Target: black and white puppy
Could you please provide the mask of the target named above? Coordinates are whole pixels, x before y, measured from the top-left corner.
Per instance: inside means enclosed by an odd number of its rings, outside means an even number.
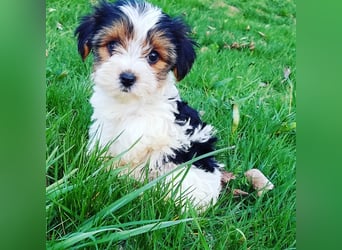
[[[127,150],[121,158],[119,165],[132,165],[131,175],[137,179],[146,174],[146,166],[151,179],[170,171],[182,163],[214,150],[214,144],[216,140],[213,127],[202,122],[197,112],[182,101],[175,85],[176,81],[182,80],[190,70],[195,59],[194,43],[189,36],[189,28],[178,18],[172,18],[156,7],[146,2],[134,0],[120,0],[114,3],[102,2],[94,8],[93,13],[83,17],[75,32],[78,39],[78,50],[84,60],[92,50],[94,57],[94,64],[92,79],[94,83],[92,96],[90,102],[93,108],[92,123],[89,132],[90,139],[89,150],[94,149],[96,144],[102,147],[108,146],[108,155],[115,156]],[[221,188],[221,177],[220,166],[213,157],[207,157],[193,163],[185,177],[177,177],[176,181],[183,179],[180,188],[181,193],[185,191],[196,207],[205,209],[211,202],[216,204]],[[170,182],[176,173],[167,179]]]

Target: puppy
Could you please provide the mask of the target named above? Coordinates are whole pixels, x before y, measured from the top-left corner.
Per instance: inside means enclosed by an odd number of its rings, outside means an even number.
[[[101,148],[108,147],[108,155],[116,156],[124,152],[118,165],[128,165],[132,167],[130,174],[135,178],[141,181],[142,176],[146,176],[146,168],[150,179],[157,177],[196,157],[213,151],[216,140],[213,127],[201,121],[198,112],[181,99],[175,84],[186,76],[190,70],[196,57],[194,49],[195,43],[189,36],[189,28],[178,18],[172,18],[157,7],[145,2],[135,0],[127,1],[120,0],[114,3],[102,2],[94,8],[93,13],[83,17],[75,32],[78,40],[78,50],[83,60],[92,52],[94,56],[92,79],[94,83],[90,102],[93,108],[92,123],[89,132],[89,150],[94,150],[97,146]],[[220,164],[212,157],[206,157],[194,162],[184,175],[177,175],[177,171],[167,177],[166,181],[179,184],[179,193],[183,193],[191,200],[195,207],[203,209],[212,203],[216,203],[221,189],[221,179]]]

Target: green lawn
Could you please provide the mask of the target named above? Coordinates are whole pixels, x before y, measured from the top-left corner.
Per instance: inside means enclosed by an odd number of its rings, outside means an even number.
[[[215,126],[219,140],[217,158],[225,164],[225,169],[235,174],[237,178],[229,183],[229,188],[237,188],[250,192],[249,196],[235,199],[229,190],[224,190],[217,204],[200,215],[192,210],[183,213],[170,199],[166,199],[160,182],[139,184],[125,176],[119,176],[117,171],[102,171],[109,163],[99,157],[100,151],[91,155],[86,155],[87,129],[90,123],[91,108],[88,102],[91,92],[89,73],[91,69],[91,56],[84,64],[77,52],[76,40],[73,33],[81,16],[88,13],[94,0],[86,1],[47,0],[46,5],[46,54],[47,101],[46,136],[47,150],[46,173],[47,194],[46,201],[47,247],[59,249],[76,248],[101,249],[296,249],[296,133],[295,128],[296,90],[296,5],[294,1],[266,0],[230,0],[203,0],[175,1],[157,0],[151,1],[172,16],[181,15],[192,28],[193,36],[198,43],[197,58],[191,72],[178,86],[184,100],[203,113],[203,120]],[[259,198],[242,173],[251,168],[259,168],[274,184],[276,188]],[[232,105],[238,105],[240,113],[240,122],[236,130],[232,132]],[[284,69],[291,69],[289,77],[284,76]]]

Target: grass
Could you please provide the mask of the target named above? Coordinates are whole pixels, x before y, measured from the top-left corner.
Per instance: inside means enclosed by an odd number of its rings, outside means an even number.
[[[259,0],[251,1],[196,0],[182,1],[151,0],[172,16],[182,15],[193,31],[193,36],[198,43],[197,58],[190,74],[178,85],[182,97],[198,110],[203,111],[203,119],[216,127],[219,140],[217,158],[224,163],[227,171],[234,172],[237,178],[229,183],[229,188],[238,188],[250,192],[249,196],[235,199],[228,190],[224,190],[217,204],[200,215],[193,210],[184,212],[169,199],[165,199],[166,195],[160,182],[138,183],[125,176],[118,175],[119,171],[102,171],[109,163],[99,157],[100,152],[86,155],[87,129],[90,123],[91,108],[88,102],[91,91],[90,75],[91,67],[91,57],[83,64],[77,52],[76,42],[73,33],[80,17],[88,12],[95,1],[84,1],[48,0],[46,4],[46,52],[47,104],[46,133],[47,151],[46,170],[47,196],[46,200],[47,248],[56,249],[76,248],[90,249],[296,249],[296,218],[295,127],[296,93],[295,36],[296,14],[294,1]],[[258,168],[275,183],[275,189],[259,198],[242,174],[250,168]],[[232,105],[239,106],[240,121],[236,130],[232,132]],[[288,67],[291,71],[290,77],[284,78],[284,71]],[[118,161],[119,156],[110,161]]]

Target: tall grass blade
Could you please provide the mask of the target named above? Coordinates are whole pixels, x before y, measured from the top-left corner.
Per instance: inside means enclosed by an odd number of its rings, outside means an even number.
[[[71,234],[68,238],[52,246],[51,245],[51,249],[66,249],[71,247],[80,242],[89,238],[93,238],[98,235],[102,233],[108,233],[105,235],[101,235],[101,237],[93,242],[88,242],[78,246],[77,248],[79,248],[91,245],[105,243],[110,241],[114,242],[127,239],[134,236],[153,231],[169,227],[182,223],[194,220],[191,218],[186,218],[188,219],[183,219],[175,221],[168,221],[148,224],[134,229],[120,231],[118,230],[122,230],[116,226],[105,227],[86,232],[79,232]],[[109,233],[113,231],[118,231],[120,232]]]

